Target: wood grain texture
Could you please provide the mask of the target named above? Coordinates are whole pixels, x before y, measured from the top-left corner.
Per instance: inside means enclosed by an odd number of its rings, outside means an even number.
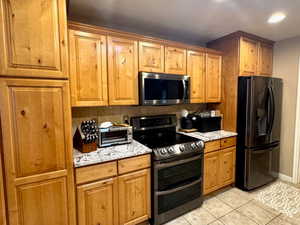
[[[204,152],[207,153],[215,151],[220,149],[220,140],[216,140],[214,141],[206,142],[205,145]]]
[[[271,76],[273,72],[273,46],[268,44],[262,43],[260,43],[259,46],[259,55],[258,70],[258,74],[261,75]]]
[[[121,160],[118,161],[118,173],[119,175],[134,171],[143,169],[151,167],[151,157],[148,153],[147,155],[144,155],[130,158]]]
[[[219,169],[220,167],[219,176],[219,186],[222,187],[226,186],[230,184],[234,183],[235,179],[235,168],[236,154],[236,150],[235,145],[234,147],[228,148],[225,149],[220,151],[219,156],[219,162],[220,164]]]
[[[3,170],[4,170],[2,158],[3,153],[2,138],[1,121],[0,122],[0,225],[6,225],[6,208],[5,201],[4,184],[4,174]]]
[[[151,202],[150,198],[151,194],[150,187],[150,169],[142,170],[124,175],[118,177],[119,193],[119,223],[123,225],[131,225],[140,223],[145,221],[150,218],[151,214]]]
[[[107,47],[106,36],[71,30],[69,32],[70,54],[70,76],[71,84],[72,106],[104,106],[108,105],[107,75]]]
[[[108,63],[109,103],[111,105],[138,105],[138,42],[134,40],[112,37],[108,37]]]
[[[228,137],[230,138],[225,138],[220,140],[221,145],[221,149],[227,148],[233,146],[237,145],[236,144],[236,137]]]
[[[221,102],[221,83],[222,57],[219,55],[207,54],[206,59],[206,102],[210,102],[214,103]]]
[[[190,92],[190,99],[191,103],[203,103],[205,102],[205,98],[206,76],[206,54],[203,52],[199,52],[188,50],[187,55],[187,75],[190,76],[191,81]]]
[[[67,81],[55,81],[32,79],[0,79],[0,100],[3,107],[1,111],[1,124],[3,139],[3,146],[6,182],[8,214],[10,225],[44,224],[47,225],[75,225],[75,205],[71,132],[71,118],[69,92],[69,86]],[[48,219],[49,212],[52,217]]]
[[[259,47],[259,43],[258,41],[243,37],[241,37],[240,40],[240,70],[239,74],[242,75],[247,76],[252,75],[256,75],[258,71],[258,61]]]
[[[164,47],[163,45],[147,42],[141,42],[140,40],[139,45],[139,71],[150,72],[154,72],[163,73],[164,71]]]
[[[82,185],[77,187],[78,224],[79,225],[118,225],[118,185],[117,178],[112,178],[110,179],[104,180],[96,182],[90,184]]]
[[[76,180],[76,184],[80,184],[94,181],[106,178],[112,177],[117,175],[117,162],[115,161],[107,163],[106,163],[89,166],[80,168],[76,168],[75,171]]]
[[[2,0],[0,3],[0,50],[0,75],[11,76],[50,78],[68,78],[68,50],[66,8],[65,0],[34,0],[36,1],[26,0],[22,1],[22,5],[18,0]]]
[[[168,73],[173,74],[177,74],[186,75],[187,71],[187,64],[186,66],[187,58],[187,53],[186,49],[176,48],[177,47],[166,46],[165,49],[165,72]]]
[[[218,151],[214,152],[206,153],[204,156],[204,174],[203,193],[206,194],[207,194],[216,190],[219,189],[219,179],[220,165],[219,152]]]

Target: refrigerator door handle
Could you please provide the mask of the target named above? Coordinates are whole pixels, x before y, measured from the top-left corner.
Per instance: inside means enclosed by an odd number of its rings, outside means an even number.
[[[270,97],[270,109],[271,107],[270,112],[271,110],[270,115],[270,119],[269,117],[270,121],[268,131],[269,136],[272,131],[274,121],[275,113],[275,102],[273,89],[272,87],[268,87],[268,89]]]

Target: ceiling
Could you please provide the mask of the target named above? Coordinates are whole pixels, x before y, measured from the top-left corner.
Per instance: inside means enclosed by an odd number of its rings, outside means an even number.
[[[300,0],[69,0],[68,15],[70,19],[91,24],[105,26],[132,32],[184,42],[192,44],[202,44],[238,30],[240,30],[258,35],[265,38],[277,41],[293,37],[300,35]],[[268,24],[267,20],[270,15],[278,10],[287,14],[287,18],[282,22],[278,24]]]

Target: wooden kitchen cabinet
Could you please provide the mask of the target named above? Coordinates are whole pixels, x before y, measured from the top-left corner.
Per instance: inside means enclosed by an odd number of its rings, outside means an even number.
[[[235,147],[231,147],[220,151],[219,156],[220,168],[219,179],[219,183],[221,187],[228,185],[233,183],[235,179],[235,162],[236,152]]]
[[[249,38],[243,37],[241,37],[240,42],[240,74],[243,75],[247,76],[252,75],[256,75],[258,71],[258,62],[259,46],[259,42],[255,40]]]
[[[78,186],[77,189],[77,196],[78,218],[78,225],[118,225],[118,185],[117,178],[112,178],[110,179],[104,180],[84,185]]]
[[[213,102],[213,103],[222,101],[221,100],[221,75],[222,57],[219,55],[211,54],[207,54],[206,61],[206,102]]]
[[[206,54],[202,52],[193,51],[189,50],[187,53],[187,73],[190,77],[191,86],[190,87],[190,102],[193,103],[203,103],[205,102],[205,98],[206,76]]]
[[[220,165],[219,152],[212,152],[210,153],[206,153],[204,157],[204,176],[203,193],[206,194],[214,191],[218,189],[219,187],[219,179],[218,179],[220,168],[219,170]]]
[[[0,153],[0,222],[1,225],[6,225],[6,212],[5,201],[4,184],[4,178],[2,162],[2,156]],[[1,129],[0,130],[0,152],[3,152],[2,145],[2,138]],[[0,122],[0,126],[1,128],[1,123]]]
[[[150,169],[146,169],[124,175],[118,177],[119,193],[119,214],[120,224],[122,225],[137,224],[146,220],[150,218],[151,212],[151,205],[150,198],[151,194],[150,185]]]
[[[75,225],[75,200],[74,191],[73,168],[72,146],[71,139],[71,118],[68,81],[28,79],[6,79],[2,78],[0,81],[0,101],[2,105],[1,116],[1,123],[3,147],[3,151],[6,185],[7,214],[10,225],[29,224],[62,225]]]
[[[67,30],[66,7],[66,1],[60,0],[23,0],[21,4],[19,0],[2,0],[0,3],[0,66],[0,75],[10,76],[27,77],[52,78],[68,78],[68,49]]]
[[[108,105],[107,75],[107,49],[106,36],[78,31],[70,30],[69,32],[70,54],[70,74],[72,102],[72,106],[104,106]]]
[[[138,105],[138,41],[134,40],[114,37],[108,36],[108,69],[109,101],[109,105]]]
[[[187,71],[187,53],[186,49],[183,49],[174,47],[166,46],[165,49],[165,72],[171,74],[177,74],[186,75]]]
[[[272,75],[273,67],[273,46],[269,44],[264,43],[260,43],[259,48],[259,58],[258,63],[259,61],[258,68],[258,74],[260,75],[264,75],[268,76]]]
[[[164,47],[163,45],[147,42],[139,42],[139,71],[150,72],[154,72],[163,73],[164,71]]]

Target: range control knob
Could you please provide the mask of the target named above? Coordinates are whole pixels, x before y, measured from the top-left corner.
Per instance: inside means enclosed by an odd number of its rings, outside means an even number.
[[[165,149],[161,149],[160,152],[163,156],[164,155],[167,153],[167,150]]]
[[[180,151],[183,152],[185,151],[185,146],[183,145],[182,144],[179,148]]]
[[[173,153],[174,151],[175,150],[171,147],[169,147],[168,150],[169,153]]]

